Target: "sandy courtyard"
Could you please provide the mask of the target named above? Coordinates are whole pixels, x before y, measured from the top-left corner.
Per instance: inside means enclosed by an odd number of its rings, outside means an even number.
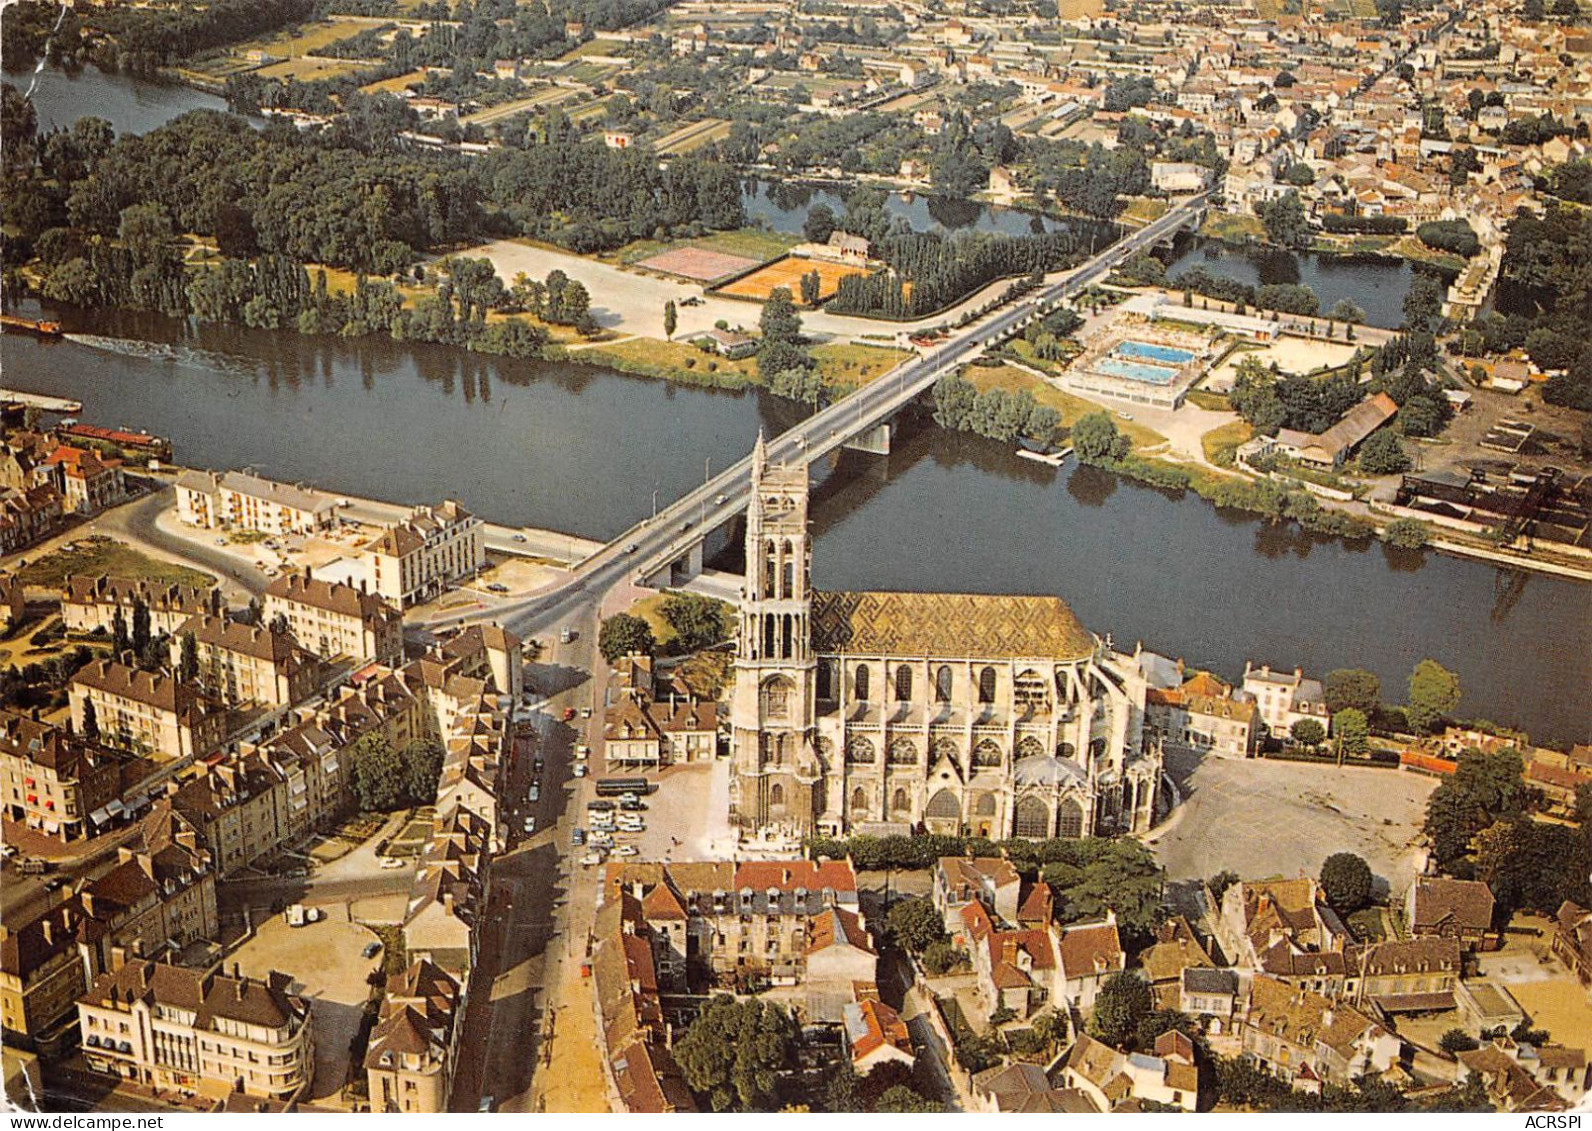
[[[1336,851],[1353,851],[1365,857],[1373,873],[1395,893],[1407,887],[1416,869],[1410,842],[1420,832],[1426,798],[1436,785],[1432,780],[1396,771],[1276,761],[1199,758],[1184,749],[1167,745],[1167,766],[1187,796],[1162,829],[1147,839],[1173,879],[1207,877],[1227,868],[1248,879],[1272,875],[1317,874],[1325,857]]]
[[[1245,357],[1255,357],[1268,369],[1274,362],[1284,373],[1308,373],[1317,369],[1345,364],[1355,354],[1356,344],[1340,342],[1329,343],[1292,337],[1283,337],[1261,349],[1236,351],[1206,377],[1203,387],[1217,392],[1230,388],[1236,376],[1238,363]]]
[[[1507,935],[1502,950],[1480,956],[1480,968],[1483,975],[1506,986],[1527,1013],[1535,1027],[1547,1030],[1553,1041],[1592,1053],[1592,992],[1582,986],[1549,951],[1554,925],[1547,918],[1519,915],[1510,925],[1517,930],[1534,928],[1542,932],[1539,936],[1517,933]]]

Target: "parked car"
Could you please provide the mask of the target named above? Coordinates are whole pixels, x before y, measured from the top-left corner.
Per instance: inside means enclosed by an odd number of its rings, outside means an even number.
[[[536,822],[534,817],[525,817],[523,825],[523,831],[528,836],[535,833],[536,827]]]
[[[644,811],[648,808],[645,803],[638,800],[632,800],[628,801],[621,801],[619,807],[621,810],[629,812],[639,812]]]
[[[561,643],[569,643],[574,639],[575,635],[574,631],[568,627],[561,628],[560,639]]]
[[[587,776],[588,772],[588,765],[584,762],[575,762],[573,769],[573,776],[577,778],[583,778]]]
[[[575,707],[569,707],[564,710],[562,718],[566,722],[574,719],[577,713]]]
[[[575,760],[580,761],[587,759],[590,754],[590,749],[588,745],[584,744],[576,744],[574,751],[574,756]]]
[[[372,941],[365,946],[362,951],[362,958],[369,959],[374,957],[382,950],[382,943],[379,941]]]
[[[517,533],[513,535],[513,541],[517,543],[524,543],[528,540],[525,535],[521,533]]]
[[[613,836],[605,832],[595,832],[589,837],[588,841],[589,845],[596,847],[611,848],[615,842]]]
[[[618,847],[614,850],[614,855],[621,857],[639,856],[640,850],[634,845],[625,844]]]
[[[485,1113],[492,1112],[494,1108],[495,1100],[492,1095],[485,1095],[481,1097],[478,1106],[478,1112]]]
[[[505,584],[494,582],[486,586],[488,591],[496,593],[507,593],[509,590]]]
[[[604,863],[607,855],[594,851],[585,854],[581,859],[581,863],[586,866],[595,866]]]
[[[534,781],[528,792],[527,798],[529,802],[534,803],[540,800],[540,790],[538,785]]]
[[[573,829],[571,836],[572,845],[576,847],[584,846],[587,841],[587,834],[585,830],[577,827]]]
[[[633,802],[640,801],[640,796],[633,792],[628,792],[621,795],[620,798],[621,803],[628,801]]]
[[[589,706],[581,708],[581,718],[588,719],[592,717],[593,709]]]
[[[404,867],[404,861],[397,857],[388,856],[381,859],[380,863],[380,867],[387,870],[398,869]]]

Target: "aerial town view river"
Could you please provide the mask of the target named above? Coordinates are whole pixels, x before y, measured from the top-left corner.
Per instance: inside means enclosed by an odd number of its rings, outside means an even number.
[[[854,455],[817,469],[815,582],[819,586],[1059,593],[1092,629],[1237,676],[1247,659],[1319,672],[1362,665],[1399,689],[1415,661],[1430,655],[1459,673],[1466,693],[1460,713],[1524,727],[1538,740],[1586,741],[1592,734],[1584,658],[1592,654],[1592,587],[1433,554],[1347,544],[1215,509],[1191,493],[1176,498],[1087,467],[1053,470],[1019,459],[1008,446],[928,426],[904,438],[888,458]],[[608,538],[681,493],[746,452],[760,426],[774,433],[793,423],[800,409],[769,396],[692,388],[572,364],[489,359],[445,348],[208,326],[197,329],[166,319],[62,309],[70,340],[52,343],[7,336],[1,359],[7,386],[81,398],[86,421],[145,428],[172,438],[181,463],[253,468],[266,475],[338,491],[419,503],[449,493],[491,520]],[[220,105],[210,96],[87,71],[75,79],[46,71],[35,94],[42,126],[96,112],[121,129],[147,129],[184,110]],[[1320,292],[1324,306],[1346,295],[1367,309],[1371,321],[1393,325],[1410,269],[1393,261],[1339,263],[1303,256],[1290,269],[1225,252],[1211,259],[1197,243],[1178,254],[1251,281],[1291,269]],[[914,223],[963,221],[1004,227],[1023,214],[976,211],[968,217],[897,198]],[[800,212],[762,198],[748,210],[784,228]],[[603,482],[631,485],[627,490],[595,490]]]

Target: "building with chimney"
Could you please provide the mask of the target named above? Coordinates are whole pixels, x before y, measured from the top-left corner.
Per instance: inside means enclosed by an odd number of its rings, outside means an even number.
[[[204,756],[219,747],[227,735],[228,717],[224,704],[166,674],[146,672],[109,659],[100,659],[79,670],[68,684],[73,730],[86,734],[85,718],[91,704],[94,723],[101,741],[128,749],[150,751],[176,760]]]
[[[160,962],[131,958],[119,968],[103,972],[77,1001],[85,1060],[91,1069],[150,1087],[196,1090],[207,1085],[277,1100],[296,1099],[314,1078],[314,1046],[310,1001],[289,992],[291,977],[274,971],[264,979],[248,978],[239,972],[201,971]]]
[[[81,736],[14,711],[0,711],[0,811],[10,820],[63,840],[73,840],[90,834],[89,815],[121,796],[122,764],[97,744],[86,741]]]
[[[396,664],[403,660],[402,614],[378,595],[346,584],[319,580],[295,572],[274,580],[263,594],[263,616],[267,623],[281,615],[297,642],[326,661],[345,655],[356,660]]]
[[[173,670],[180,670],[186,639],[192,638],[197,660],[198,678],[203,688],[230,706],[253,704],[272,708],[290,706],[310,697],[317,685],[321,669],[315,657],[299,646],[291,631],[277,631],[261,625],[251,625],[222,616],[200,615],[186,622],[170,640],[170,659]]]
[[[460,981],[430,961],[417,960],[389,983],[369,1042],[364,1064],[372,1112],[446,1113],[459,1050],[458,1034],[462,1013],[462,995]]]

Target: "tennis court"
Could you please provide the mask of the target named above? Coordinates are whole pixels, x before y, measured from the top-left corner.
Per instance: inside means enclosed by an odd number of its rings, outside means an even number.
[[[644,269],[683,278],[706,282],[743,272],[757,266],[758,260],[694,247],[674,248],[634,264]]]
[[[826,261],[787,256],[750,273],[719,289],[717,293],[760,301],[768,299],[774,290],[781,287],[787,288],[799,304],[801,299],[800,278],[816,271],[820,277],[819,296],[821,301],[834,295],[842,278],[867,273],[865,268]]]

